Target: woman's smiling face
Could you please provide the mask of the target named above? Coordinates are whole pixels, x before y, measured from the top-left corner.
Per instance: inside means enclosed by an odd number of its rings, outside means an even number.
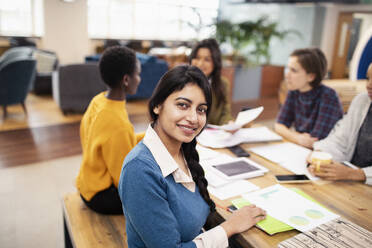
[[[166,98],[166,100],[160,105],[154,108],[153,112],[159,116],[155,124],[154,128],[162,141],[167,146],[180,145],[191,142],[200,132],[206,124],[207,118],[207,103],[203,92],[199,87],[199,86],[193,83],[188,83],[182,90],[174,92]]]

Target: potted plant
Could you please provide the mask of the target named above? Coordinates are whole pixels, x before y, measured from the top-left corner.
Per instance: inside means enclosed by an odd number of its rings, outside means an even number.
[[[232,100],[236,101],[276,95],[281,81],[283,77],[284,66],[275,66],[269,65],[271,57],[269,49],[271,40],[275,38],[282,40],[290,34],[301,35],[296,30],[279,30],[277,22],[268,21],[268,17],[264,16],[255,21],[247,21],[235,24],[225,20],[216,22],[216,29],[215,38],[221,43],[227,43],[231,45],[233,51],[230,57],[232,62],[235,67],[235,72],[232,93]]]

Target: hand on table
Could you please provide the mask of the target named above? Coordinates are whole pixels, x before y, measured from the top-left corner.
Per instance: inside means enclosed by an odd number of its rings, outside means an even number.
[[[296,139],[297,143],[301,145],[309,148],[313,148],[313,143],[319,140],[317,139],[319,138],[313,137],[308,133],[298,133]]]
[[[258,222],[266,218],[266,211],[265,211],[258,207],[252,204],[253,205],[245,206],[236,211],[234,211],[232,215],[223,223],[221,225],[225,230],[227,234],[228,238],[229,237],[235,234],[240,233],[247,230],[253,226]]]

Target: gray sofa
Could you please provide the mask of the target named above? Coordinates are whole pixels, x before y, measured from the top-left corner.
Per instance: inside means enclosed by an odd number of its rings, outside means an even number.
[[[53,93],[53,97],[61,109],[64,114],[71,113],[83,113],[87,108],[92,98],[100,92],[107,90],[100,76],[98,65],[95,63],[87,63],[85,64],[75,64],[60,66],[57,71],[53,74],[52,87]]]

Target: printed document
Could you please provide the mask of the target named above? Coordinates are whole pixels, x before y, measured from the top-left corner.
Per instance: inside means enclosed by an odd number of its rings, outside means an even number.
[[[198,143],[204,146],[215,148],[222,148],[231,147],[243,143],[267,142],[272,141],[279,141],[283,138],[277,134],[266,127],[253,127],[251,128],[243,128],[232,134],[223,130],[206,128],[197,138]]]
[[[263,106],[260,107],[243,111],[239,112],[237,117],[234,123],[222,125],[216,125],[208,124],[208,127],[229,131],[238,129],[252,121],[256,119],[262,112],[264,108],[263,109]]]
[[[258,155],[278,164],[292,172],[296,174],[304,174],[308,176],[312,180],[319,180],[319,178],[311,175],[307,168],[307,158],[311,152],[311,150],[301,146],[288,142],[284,142],[286,143],[275,144],[256,147],[250,148],[250,150]]]
[[[278,184],[250,193],[243,195],[243,197],[252,203],[267,211],[267,214],[289,225],[302,232],[305,232],[320,225],[339,217],[339,216],[333,213],[316,203],[311,201],[300,195]]]

